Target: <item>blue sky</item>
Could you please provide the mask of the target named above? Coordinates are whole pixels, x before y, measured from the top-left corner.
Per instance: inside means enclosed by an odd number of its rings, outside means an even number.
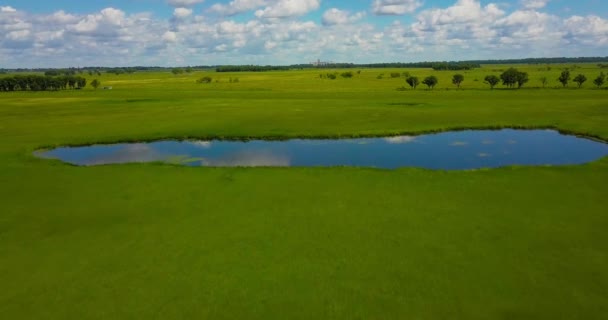
[[[280,64],[303,63],[318,59],[340,62],[370,62],[483,59],[552,56],[606,56],[608,51],[608,3],[604,0],[515,0],[511,1],[471,0],[219,0],[194,0],[66,1],[0,0],[0,67],[64,67],[76,65],[185,65],[253,63],[258,64]]]
[[[1,6],[9,6],[34,13],[52,13],[59,10],[68,12],[85,14],[99,11],[109,7],[118,8],[128,13],[135,13],[145,11],[151,12],[159,18],[166,18],[171,16],[173,7],[164,0],[103,0],[78,1],[68,0],[38,1],[34,0],[5,0],[0,2]],[[596,13],[605,15],[608,11],[608,3],[601,0],[582,0],[578,1],[568,0],[554,0],[547,3],[544,11],[549,13],[565,15],[570,14],[587,14]],[[334,8],[343,8],[354,11],[360,11],[371,10],[371,0],[326,0],[321,2],[321,10],[311,13],[311,17],[320,16],[325,9]],[[423,1],[423,8],[445,8],[456,2],[449,0],[438,0],[430,1]],[[229,3],[231,0],[207,0],[202,3],[192,6],[197,10],[201,11],[216,3]],[[498,3],[508,6],[518,5],[517,1],[491,1],[485,0],[480,2],[483,6],[492,3]]]

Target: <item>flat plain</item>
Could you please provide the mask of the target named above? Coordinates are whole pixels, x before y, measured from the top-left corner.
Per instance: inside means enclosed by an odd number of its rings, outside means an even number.
[[[510,67],[494,65],[464,72],[409,69],[353,69],[354,78],[330,80],[318,77],[333,70],[310,70],[251,73],[198,72],[176,76],[168,72],[89,76],[114,89],[0,93],[0,314],[9,319],[189,318],[238,319],[448,319],[600,319],[608,315],[608,158],[577,166],[510,167],[464,171],[447,171],[406,168],[391,170],[346,167],[324,168],[192,168],[158,163],[76,167],[53,160],[35,158],[33,152],[42,147],[178,138],[260,138],[381,136],[467,128],[552,128],[608,140],[608,89],[595,89],[591,81],[602,71],[595,65],[579,64],[572,74],[584,73],[589,79],[582,88],[564,88],[556,81],[561,69],[572,65],[514,66],[530,73],[530,81],[521,90],[489,89],[482,78]],[[440,84],[433,90],[409,89],[403,78],[391,78],[389,73],[406,71],[419,77],[436,74]],[[466,76],[461,89],[456,89],[449,80],[457,72]],[[214,78],[210,84],[195,83],[203,75]],[[539,78],[547,76],[550,85],[542,89]]]

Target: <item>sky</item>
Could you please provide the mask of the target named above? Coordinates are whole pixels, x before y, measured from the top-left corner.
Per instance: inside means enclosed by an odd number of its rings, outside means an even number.
[[[403,62],[540,57],[608,56],[608,0],[602,0],[278,0],[92,0],[84,1],[62,0],[45,1],[35,0],[0,0],[0,68],[32,68],[100,66],[185,66],[235,64],[264,64],[281,65],[307,63],[318,60],[347,63]]]

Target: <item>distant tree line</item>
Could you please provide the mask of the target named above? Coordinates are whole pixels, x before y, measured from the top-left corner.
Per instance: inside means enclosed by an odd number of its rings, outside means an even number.
[[[604,57],[564,57],[542,58],[534,58],[512,59],[505,59],[483,60],[476,60],[462,61],[464,62],[476,64],[542,64],[549,64],[572,63],[599,63],[608,61],[608,56]]]
[[[317,66],[309,64],[297,64],[285,66],[269,65],[262,66],[258,65],[227,65],[214,67],[217,72],[252,72],[275,71],[284,71],[298,69],[338,69],[361,68],[367,68],[371,69],[378,68],[430,68],[439,71],[445,70],[448,71],[469,70],[481,67],[481,65],[488,64],[547,64],[570,63],[597,63],[601,67],[608,67],[608,64],[605,65],[600,63],[608,61],[608,56],[606,57],[578,57],[570,58],[566,57],[546,58],[505,59],[499,60],[479,60],[457,61],[430,61],[406,63],[398,62],[361,64],[349,63],[334,63]],[[199,68],[210,68],[208,67],[200,66]]]
[[[185,68],[174,68],[170,71],[175,75],[177,75],[185,73],[191,73],[195,70],[191,67],[187,67]]]
[[[161,71],[170,70],[171,68],[155,66],[143,66],[121,67],[113,67],[91,66],[85,66],[87,67],[57,68],[30,68],[0,69],[7,72],[37,72],[44,73],[48,71],[59,71],[62,75],[65,71],[69,71],[71,75],[72,74],[82,74],[86,72],[91,71],[107,72],[111,73],[116,70],[124,71],[124,73],[142,72],[149,71]]]
[[[220,66],[216,67],[216,72],[254,72],[277,71],[285,71],[293,68],[289,66],[274,66],[268,65],[264,66],[256,65],[228,65],[224,66]]]
[[[600,68],[608,68],[608,56],[604,57],[564,57],[542,58],[507,59],[450,61],[432,61],[407,63],[397,62],[363,64],[345,63],[337,63],[320,66],[314,66],[310,64],[273,65],[202,65],[189,67],[197,70],[216,70],[217,72],[266,71],[323,68],[337,69],[352,68],[432,68],[436,70],[464,70],[481,67],[479,65],[496,64],[548,64],[571,63],[597,63]],[[80,74],[87,72],[104,72],[117,74],[150,71],[172,71],[173,67],[148,66],[120,67],[110,67],[88,66],[86,67],[61,69],[43,68],[32,68],[0,69],[0,73],[21,72],[43,72],[58,70],[63,74],[63,70],[68,70],[71,75]]]
[[[216,67],[216,72],[255,72],[278,71],[285,71],[297,69],[341,69],[364,68],[431,68],[435,70],[469,70],[480,67],[479,64],[459,62],[417,62],[415,63],[386,63],[364,64],[342,63],[332,63],[319,66],[315,66],[308,64],[300,64],[285,66],[279,66],[267,65],[263,66],[259,65],[228,65]]]
[[[59,76],[55,77],[51,76],[31,75],[17,75],[13,76],[0,78],[0,91],[53,91],[71,89],[80,89],[85,87],[87,83],[87,79],[77,76]]]

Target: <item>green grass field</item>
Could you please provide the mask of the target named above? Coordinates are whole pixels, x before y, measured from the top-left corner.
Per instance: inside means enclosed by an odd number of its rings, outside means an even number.
[[[572,74],[584,73],[589,79],[582,89],[562,88],[556,80],[562,66],[518,66],[530,74],[530,82],[521,90],[488,89],[482,78],[508,66],[489,66],[466,73],[462,90],[456,90],[449,80],[455,72],[408,69],[415,76],[438,75],[440,83],[436,90],[396,90],[406,84],[403,79],[390,79],[390,70],[363,70],[352,79],[320,80],[318,70],[282,72],[221,74],[200,72],[176,76],[169,73],[141,73],[95,77],[114,90],[0,93],[0,313],[3,319],[168,319],[172,318],[253,319],[604,319],[608,313],[608,158],[587,165],[556,167],[517,167],[469,171],[439,171],[405,168],[393,171],[362,168],[194,168],[156,164],[135,164],[92,167],[76,167],[34,157],[31,152],[41,147],[107,142],[196,137],[308,137],[381,135],[465,128],[512,127],[549,127],[608,139],[608,89],[593,89],[592,79],[602,71],[593,65],[581,65]],[[208,74],[215,82],[196,85],[195,80]],[[548,88],[541,90],[539,78],[545,75],[551,80]],[[239,83],[228,83],[230,77],[239,77]]]

